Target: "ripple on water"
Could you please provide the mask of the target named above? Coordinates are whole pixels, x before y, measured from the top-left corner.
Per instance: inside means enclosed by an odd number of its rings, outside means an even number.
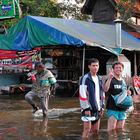
[[[24,140],[40,140],[38,139],[44,140],[48,139],[49,140],[81,140],[81,135],[83,127],[83,123],[80,119],[80,111],[72,112],[56,118],[46,120],[40,119],[35,120],[32,115],[30,106],[24,101],[26,100],[18,100],[14,99],[10,100],[6,99],[4,100],[0,99],[0,140],[1,140],[3,136],[7,140],[19,140],[20,137]],[[98,136],[94,136],[94,140],[130,140],[128,139],[135,140],[139,140],[140,120],[140,103],[136,102],[135,104],[134,102],[134,111],[130,114],[129,115],[126,121],[125,130],[123,131],[118,131],[110,133],[109,134],[106,130],[107,120],[106,114],[105,113],[101,121],[101,127],[100,132]],[[76,107],[77,109],[79,106],[79,102],[78,98],[61,98],[57,99],[58,98],[51,100],[50,104],[50,108],[66,108],[64,109]],[[93,139],[93,136],[91,136],[91,140]]]

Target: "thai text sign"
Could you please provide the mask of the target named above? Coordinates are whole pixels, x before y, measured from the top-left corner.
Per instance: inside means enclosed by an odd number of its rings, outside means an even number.
[[[13,0],[0,0],[0,19],[12,18],[15,17],[16,14],[15,9],[15,1]]]

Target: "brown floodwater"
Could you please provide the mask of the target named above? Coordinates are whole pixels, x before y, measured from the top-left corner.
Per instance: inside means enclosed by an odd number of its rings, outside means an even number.
[[[49,106],[50,110],[54,108],[57,109],[66,109],[67,113],[63,115],[53,117],[46,119],[38,119],[33,117],[31,112],[31,108],[26,102],[23,97],[21,98],[10,97],[6,96],[2,96],[0,99],[0,140],[81,140],[82,127],[82,122],[80,119],[80,110],[76,110],[72,112],[68,112],[68,108],[69,109],[79,108],[79,101],[77,97],[61,98],[52,98],[50,101]],[[135,103],[134,104],[134,111],[130,114],[129,114],[127,119],[126,121],[125,130],[120,130],[116,132],[109,133],[108,134],[106,130],[107,120],[105,112],[104,115],[101,120],[101,126],[99,134],[95,136],[95,135],[90,137],[89,139],[92,140],[140,140],[140,135],[139,137],[140,129],[140,96],[134,96]]]

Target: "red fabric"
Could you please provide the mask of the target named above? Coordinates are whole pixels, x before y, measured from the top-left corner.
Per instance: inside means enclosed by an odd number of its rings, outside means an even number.
[[[140,78],[138,76],[134,76],[133,78],[134,84],[135,87],[139,87],[140,89]]]
[[[85,101],[87,100],[87,98],[83,98],[83,97],[79,95],[80,100]]]
[[[140,34],[136,32],[129,32],[129,34],[130,34],[137,38],[140,38]]]

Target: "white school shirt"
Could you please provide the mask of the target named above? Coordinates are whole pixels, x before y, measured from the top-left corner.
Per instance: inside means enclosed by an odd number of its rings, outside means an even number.
[[[100,95],[99,84],[99,80],[97,74],[96,76],[92,76],[92,80],[94,81],[95,85],[95,97],[97,104],[99,112],[100,110]]]

